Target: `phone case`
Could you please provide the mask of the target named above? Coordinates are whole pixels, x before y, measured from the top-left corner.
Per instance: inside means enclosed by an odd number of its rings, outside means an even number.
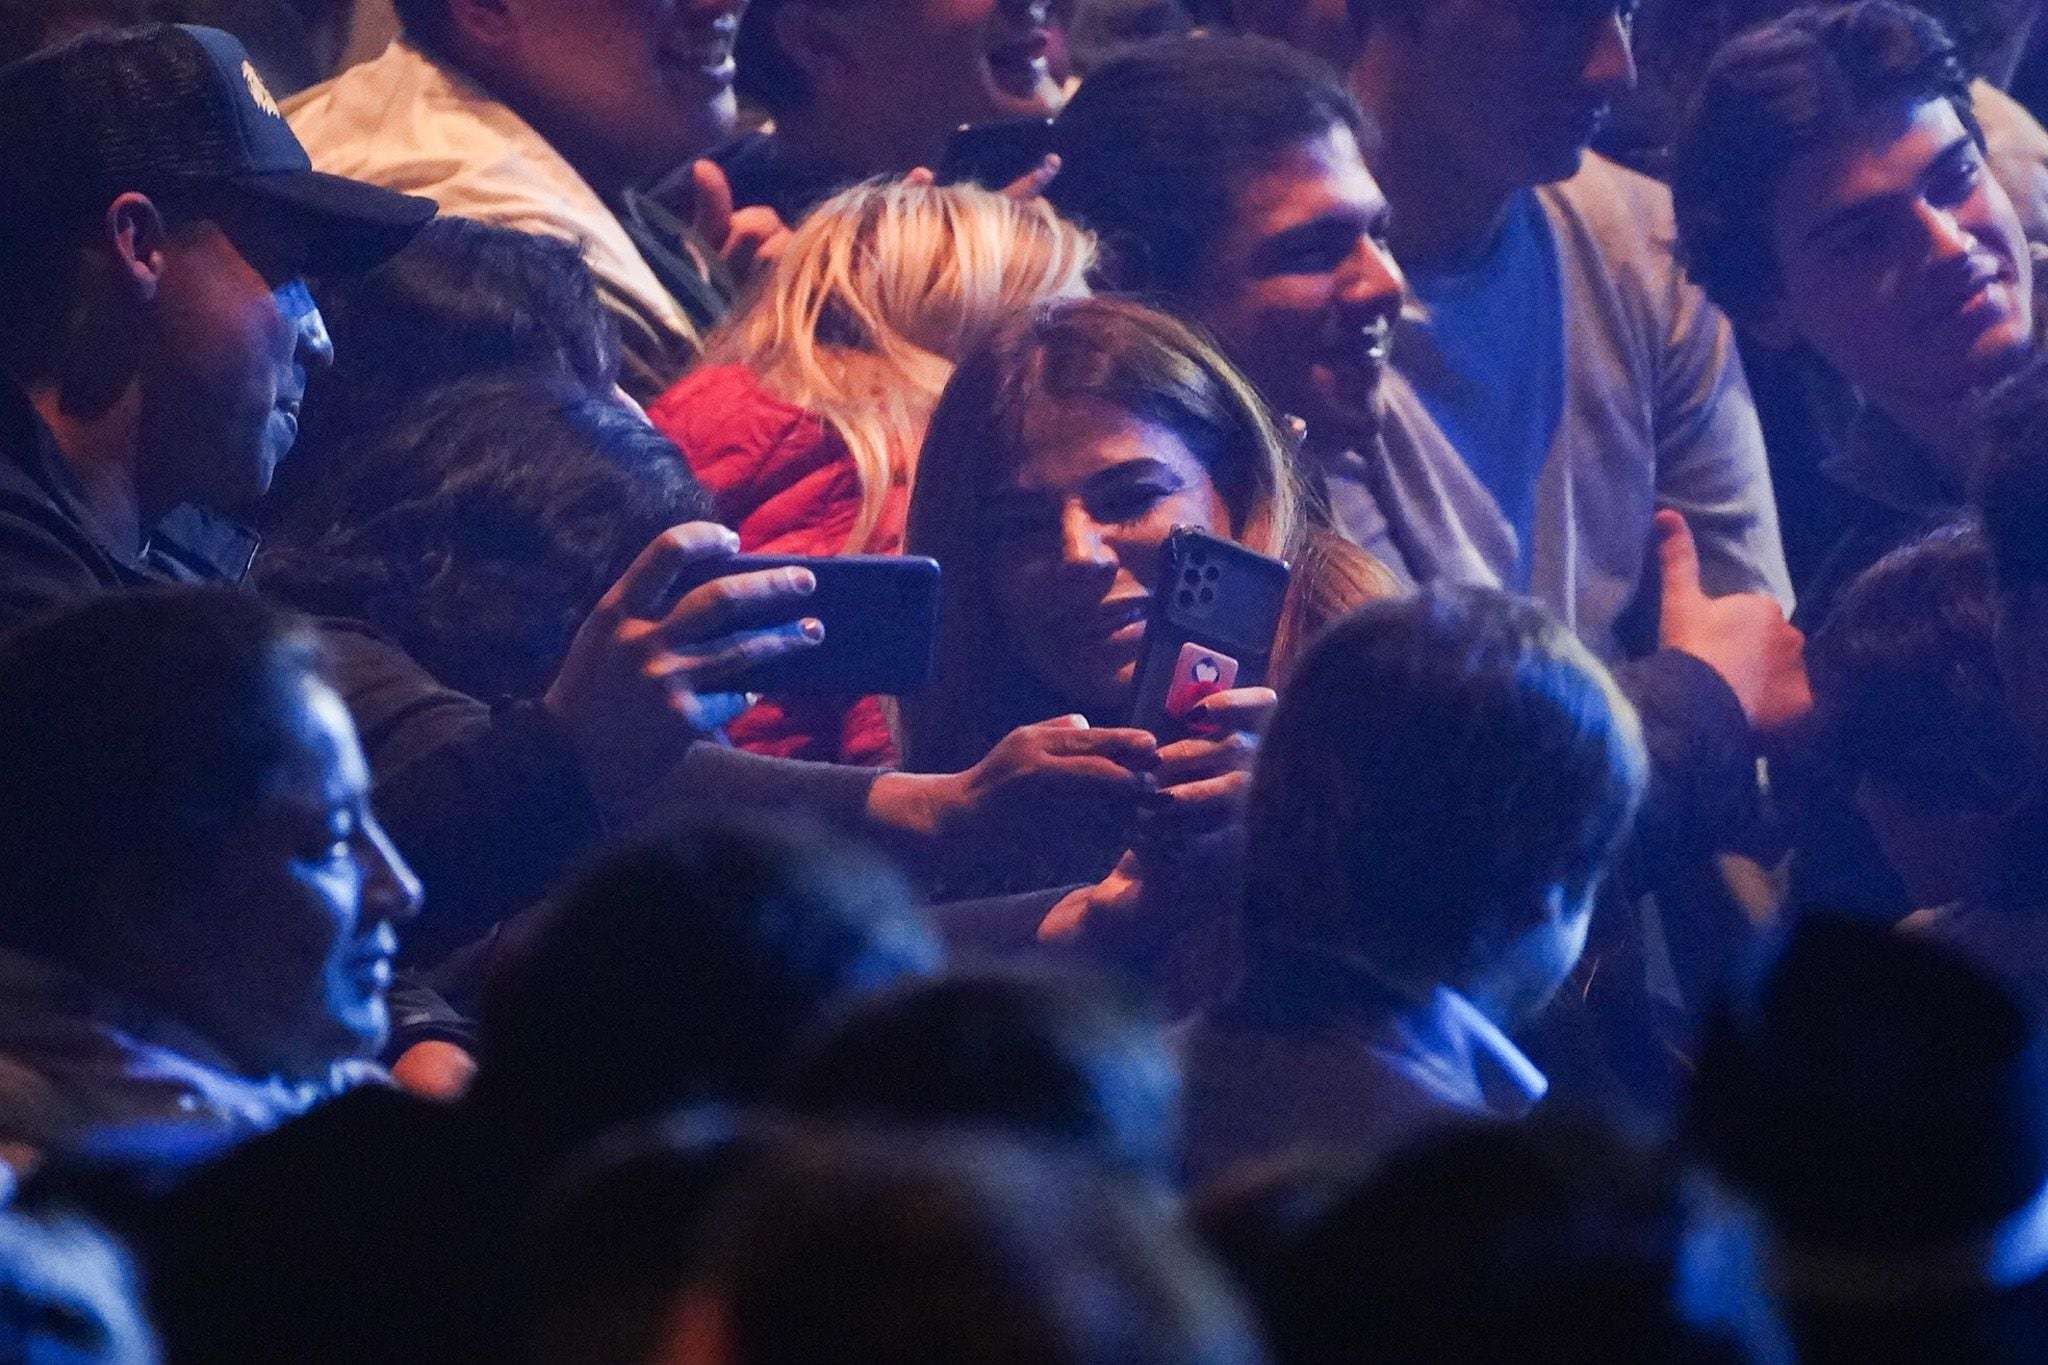
[[[1182,699],[1228,673],[1232,681],[1223,686],[1252,687],[1264,682],[1291,575],[1288,564],[1192,528],[1175,527],[1165,542],[1160,573],[1148,610],[1148,625],[1134,683],[1132,724],[1164,737],[1185,732],[1168,704],[1180,671],[1190,673],[1179,690]],[[1213,678],[1203,662],[1213,654],[1216,671]]]
[[[822,621],[826,637],[814,647],[767,662],[746,674],[746,690],[801,695],[905,695],[925,685],[932,672],[938,610],[939,564],[926,556],[849,556],[827,557],[744,554],[716,561],[678,583],[678,596],[715,576],[795,565],[810,568],[817,581],[816,591],[802,603],[801,614]]]
[[[936,177],[941,184],[974,183],[990,189],[1000,189],[1037,166],[1052,148],[1051,118],[1023,118],[960,126],[950,137]]]

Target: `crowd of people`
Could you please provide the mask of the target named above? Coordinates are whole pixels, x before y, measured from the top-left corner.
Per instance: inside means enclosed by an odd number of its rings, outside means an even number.
[[[2047,35],[2034,0],[481,0],[396,0],[398,39],[344,66],[351,0],[0,0],[0,1360],[998,1365],[2017,1362],[2048,1360],[2048,348]],[[911,555],[937,564],[929,680],[890,696],[764,682],[840,636],[820,580]],[[1205,663],[1163,720],[1146,708],[1187,544],[1286,575],[1244,677]]]

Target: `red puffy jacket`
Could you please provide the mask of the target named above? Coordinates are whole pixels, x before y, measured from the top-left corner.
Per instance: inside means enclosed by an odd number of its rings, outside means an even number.
[[[739,534],[744,552],[830,556],[844,552],[860,508],[860,488],[854,462],[839,434],[818,415],[769,394],[747,366],[734,364],[695,369],[648,408],[652,423],[681,448],[694,474],[715,500],[719,519]],[[770,697],[727,727],[737,746],[759,753],[851,764],[893,765],[898,759],[879,698]],[[899,483],[892,487],[864,553],[901,552],[909,489]]]

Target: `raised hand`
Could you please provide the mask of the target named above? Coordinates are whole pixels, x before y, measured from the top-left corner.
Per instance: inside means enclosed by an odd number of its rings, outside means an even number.
[[[609,805],[629,805],[691,742],[714,734],[750,704],[742,689],[747,670],[771,659],[810,647],[823,638],[822,623],[798,614],[816,582],[807,569],[781,568],[714,577],[678,597],[676,587],[686,571],[736,554],[739,539],[723,526],[700,522],[670,528],[648,545],[583,622],[542,702],[567,734],[597,795]]]
[[[1755,591],[1711,598],[1703,591],[1696,545],[1683,515],[1667,509],[1656,513],[1655,526],[1662,579],[1660,642],[1705,661],[1730,685],[1753,729],[1766,738],[1783,732],[1811,715],[1813,701],[1803,658],[1804,635],[1787,621],[1775,599]]]
[[[757,205],[735,209],[730,183],[721,168],[713,161],[701,158],[690,166],[692,228],[706,245],[716,252],[735,278],[743,282],[771,266],[785,249],[792,234],[773,209]]]

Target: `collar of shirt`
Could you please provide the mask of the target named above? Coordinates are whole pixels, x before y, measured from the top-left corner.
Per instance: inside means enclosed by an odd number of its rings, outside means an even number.
[[[1460,1106],[1496,1118],[1511,1119],[1526,1115],[1547,1092],[1547,1078],[1477,1006],[1457,991],[1441,984],[1423,1001],[1391,1017],[1370,1043],[1387,1061]]]
[[[81,490],[50,431],[19,387],[0,381],[0,456],[19,466],[58,512],[86,535],[110,563],[140,582],[215,582],[240,585],[247,577],[261,541],[255,532],[197,506],[185,504],[173,509],[154,527],[140,556],[130,556],[116,549],[84,503]]]

